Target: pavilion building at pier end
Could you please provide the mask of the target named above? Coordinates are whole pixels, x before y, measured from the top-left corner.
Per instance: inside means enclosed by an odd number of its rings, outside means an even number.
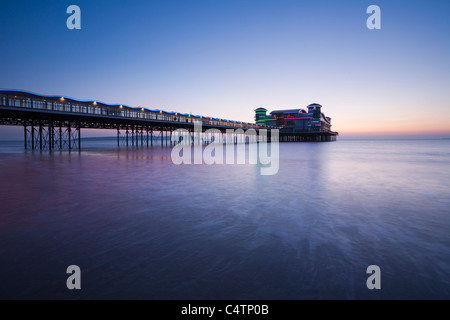
[[[257,108],[255,111],[255,118],[256,124],[276,127],[280,129],[280,133],[335,133],[331,131],[331,118],[326,116],[322,111],[322,105],[314,103],[307,106],[306,108],[279,110],[272,111],[268,116],[266,108]]]

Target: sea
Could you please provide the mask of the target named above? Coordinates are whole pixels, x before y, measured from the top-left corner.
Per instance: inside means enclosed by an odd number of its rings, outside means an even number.
[[[450,139],[408,138],[339,138],[334,142],[279,143],[279,171],[273,175],[261,175],[261,164],[174,164],[171,157],[173,147],[156,145],[152,147],[117,147],[114,138],[82,139],[82,150],[33,151],[24,149],[21,141],[0,141],[0,299],[81,299],[218,300],[441,299],[450,300]],[[72,274],[67,267],[78,266],[80,290],[67,288]]]

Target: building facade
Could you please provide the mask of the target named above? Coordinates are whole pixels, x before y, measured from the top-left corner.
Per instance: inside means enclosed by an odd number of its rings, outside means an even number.
[[[306,108],[281,110],[276,110],[267,115],[267,109],[263,108],[257,108],[255,111],[255,120],[257,124],[278,127],[280,132],[291,133],[318,132],[331,132],[331,118],[325,116],[321,111],[322,105],[315,103],[313,103]]]

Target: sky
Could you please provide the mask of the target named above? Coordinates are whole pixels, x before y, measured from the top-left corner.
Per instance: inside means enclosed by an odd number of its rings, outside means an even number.
[[[437,134],[450,134],[450,1],[362,0],[200,0],[122,1],[74,0],[6,1],[2,0],[0,14],[0,88],[24,90],[40,94],[61,96],[209,116],[254,123],[254,108],[264,107],[270,110],[304,107],[312,103],[320,103],[325,114],[332,118],[333,129],[342,135]],[[68,5],[77,4],[81,10],[81,30],[69,30],[66,25]],[[381,30],[369,30],[366,25],[368,5],[377,4],[381,10]],[[22,128],[0,127],[0,139],[22,138]]]

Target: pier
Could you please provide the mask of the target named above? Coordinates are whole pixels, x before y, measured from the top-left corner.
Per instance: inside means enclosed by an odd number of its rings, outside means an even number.
[[[7,125],[22,126],[24,135],[24,148],[34,150],[81,149],[81,129],[112,129],[117,131],[117,146],[138,147],[151,147],[155,144],[168,146],[173,144],[172,134],[178,129],[184,129],[189,132],[194,143],[211,143],[211,138],[206,131],[210,129],[217,129],[223,134],[227,134],[227,129],[238,130],[233,139],[236,143],[242,142],[259,141],[262,137],[261,132],[267,133],[267,140],[271,142],[271,131],[278,128],[271,126],[217,118],[160,110],[151,110],[144,108],[135,108],[124,105],[116,105],[93,101],[83,101],[61,96],[47,96],[21,91],[0,90],[0,125]],[[281,130],[279,134],[279,142],[326,141],[335,141],[337,133],[325,132],[285,133]],[[202,131],[199,136],[195,137],[194,126],[200,121],[202,125]],[[244,131],[252,129],[257,134],[253,137],[244,135]]]

